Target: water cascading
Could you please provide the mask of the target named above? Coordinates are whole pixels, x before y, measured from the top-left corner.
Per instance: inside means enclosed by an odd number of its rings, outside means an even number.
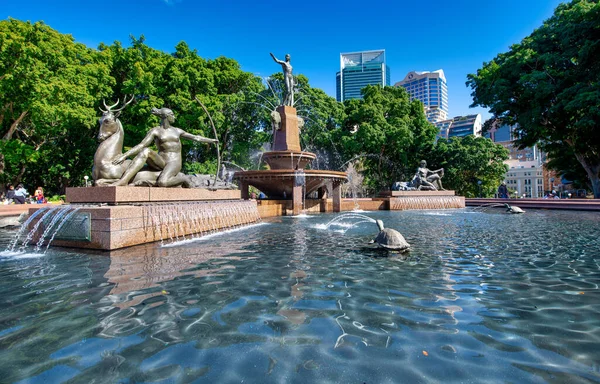
[[[294,180],[295,186],[299,186],[302,187],[302,195],[301,193],[302,203],[301,212],[304,214],[306,205],[305,206],[306,196],[306,181],[305,172],[302,170],[296,170],[294,173]]]
[[[34,252],[40,253],[45,243],[46,245],[43,253],[45,253],[62,228],[71,220],[80,208],[69,205],[63,205],[50,208],[41,208],[32,213],[28,219],[24,222],[5,252],[12,252],[24,253],[28,245],[35,243]],[[27,232],[27,236],[20,243],[21,237]],[[18,251],[14,249],[20,244]]]
[[[220,203],[208,202],[194,202],[175,204],[168,203],[162,204],[152,204],[144,206],[148,232],[151,232],[154,238],[164,244],[166,240],[173,242],[193,239],[212,234],[222,230],[234,229],[244,225],[259,222],[260,218],[256,205],[249,201],[225,201]]]
[[[327,230],[332,226],[338,226],[345,227],[347,228],[341,232],[345,232],[344,233],[348,230],[362,223],[368,222],[369,223],[376,223],[376,221],[368,216],[361,214],[351,212],[349,213],[341,214],[323,225],[318,225],[317,228]]]

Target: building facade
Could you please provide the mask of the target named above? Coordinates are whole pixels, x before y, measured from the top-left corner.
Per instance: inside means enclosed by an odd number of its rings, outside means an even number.
[[[444,72],[442,69],[431,72],[421,71],[423,72],[412,71],[407,74],[403,80],[395,84],[396,87],[404,87],[410,95],[411,100],[416,99],[420,100],[424,105],[427,118],[431,123],[436,123],[448,119],[448,93],[447,84]]]
[[[486,135],[488,137],[497,144],[503,145],[509,152],[509,159],[504,162],[509,168],[505,178],[506,185],[513,193],[512,197],[542,198],[549,189],[547,173],[543,163],[545,158],[536,146],[520,149],[513,143],[518,137],[516,125],[498,124],[491,127]]]
[[[439,129],[438,137],[446,138],[457,137],[462,137],[470,135],[478,136],[482,136],[482,116],[478,113],[473,115],[461,116],[457,116],[451,119],[441,121],[434,123]]]
[[[385,59],[385,50],[373,50],[371,51],[366,51],[340,54],[340,71],[336,75],[336,97],[337,101],[342,102],[349,99],[362,99],[361,90],[368,85],[390,86],[390,71]]]
[[[529,161],[513,160],[504,161],[509,167],[505,181],[508,188],[514,192],[511,197],[516,197],[539,198],[543,197],[545,188],[544,181],[544,168],[539,160]]]

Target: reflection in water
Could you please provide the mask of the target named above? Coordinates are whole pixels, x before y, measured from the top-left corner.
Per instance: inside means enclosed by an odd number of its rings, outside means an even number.
[[[371,223],[360,224],[341,233],[323,227],[335,215],[323,215],[307,219],[277,218],[260,227],[172,247],[142,246],[107,253],[51,250],[45,257],[34,259],[5,258],[0,260],[2,305],[0,311],[0,373],[9,383],[27,379],[34,381],[119,382],[317,382],[506,382],[599,382],[597,346],[600,342],[599,274],[600,218],[591,213],[531,211],[522,216],[457,210],[447,211],[370,212],[366,214],[402,232],[413,248],[408,255],[390,255],[366,244],[377,231]],[[8,233],[0,231],[0,248],[11,240]]]

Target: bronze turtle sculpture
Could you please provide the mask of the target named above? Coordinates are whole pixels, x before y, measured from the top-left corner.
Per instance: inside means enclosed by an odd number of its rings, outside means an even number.
[[[399,252],[404,252],[409,250],[410,246],[403,236],[397,231],[393,229],[389,228],[384,228],[383,220],[377,220],[376,223],[380,231],[375,239],[371,240],[370,243],[377,243],[381,247],[392,251]]]
[[[510,204],[505,204],[505,207],[508,209],[505,211],[514,214],[520,214],[526,212],[520,208],[521,207],[513,206],[508,205]]]

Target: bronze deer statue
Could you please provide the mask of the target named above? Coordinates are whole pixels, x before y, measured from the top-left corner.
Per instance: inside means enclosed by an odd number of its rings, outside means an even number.
[[[113,160],[122,155],[124,136],[124,131],[121,123],[118,118],[122,110],[126,107],[134,100],[133,95],[130,100],[125,102],[121,108],[112,109],[119,104],[119,100],[113,105],[109,106],[103,101],[105,109],[100,108],[102,115],[99,120],[100,126],[99,132],[97,138],[100,143],[94,155],[94,163],[92,173],[92,177],[96,186],[109,186],[118,181],[121,177],[129,165],[130,161],[129,159],[120,164],[114,164]]]

